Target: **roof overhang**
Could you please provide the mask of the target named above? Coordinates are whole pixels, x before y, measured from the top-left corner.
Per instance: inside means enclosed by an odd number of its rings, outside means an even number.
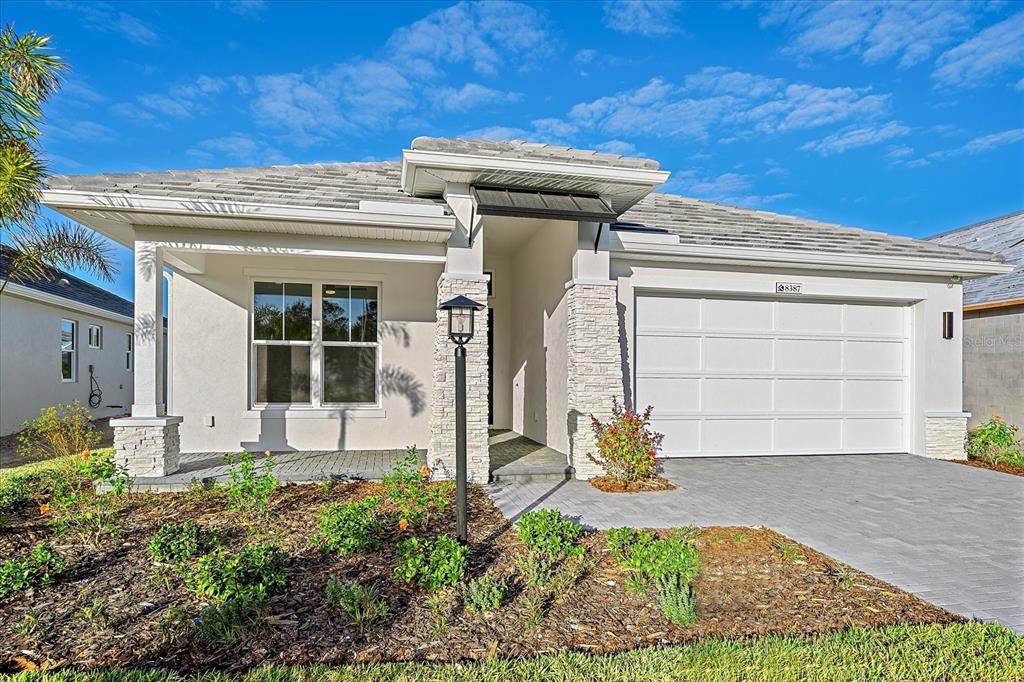
[[[131,317],[102,308],[70,299],[23,285],[15,281],[10,281],[4,291],[4,295],[11,295],[21,298],[113,321],[131,325],[135,322]]]
[[[453,153],[407,149],[403,152],[402,173],[402,187],[407,194],[419,197],[442,197],[447,184],[528,189],[558,193],[573,193],[595,195],[605,200],[616,215],[620,215],[669,178],[669,171],[597,165],[568,162]]]
[[[669,233],[612,231],[611,257],[618,259],[683,263],[710,263],[767,267],[783,267],[787,269],[831,270],[854,272],[876,272],[955,277],[969,279],[1013,271],[1014,265],[1000,262],[860,254],[800,250],[769,249],[681,244],[678,237]]]
[[[42,197],[43,204],[78,222],[82,223],[131,248],[135,227],[208,229],[386,240],[445,243],[455,228],[455,217],[445,214],[442,206],[373,202],[362,202],[359,210],[333,208],[270,204],[65,190],[44,190]]]
[[[1024,307],[1024,298],[1009,299],[968,304],[963,305],[963,311],[967,312],[997,309],[1020,306]]]
[[[472,187],[472,193],[477,203],[477,212],[481,215],[595,222],[612,222],[618,217],[605,200],[596,195],[546,192],[531,190],[483,187]]]

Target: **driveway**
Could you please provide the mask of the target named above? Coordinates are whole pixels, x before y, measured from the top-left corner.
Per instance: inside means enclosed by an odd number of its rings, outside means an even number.
[[[583,481],[543,481],[498,483],[488,487],[493,500],[509,518],[536,507],[554,507],[590,526],[603,529],[616,526],[659,527],[726,525],[770,527],[802,543],[964,616],[999,621],[1024,634],[1024,478],[910,455],[869,455],[861,456],[792,456],[666,460],[664,475],[680,487],[671,492],[605,495]]]

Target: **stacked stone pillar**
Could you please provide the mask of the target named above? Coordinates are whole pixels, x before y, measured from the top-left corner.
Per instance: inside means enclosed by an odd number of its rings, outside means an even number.
[[[953,460],[962,460],[967,459],[965,448],[967,433],[967,422],[970,414],[963,412],[954,412],[950,413],[925,413],[925,455],[931,458]]]

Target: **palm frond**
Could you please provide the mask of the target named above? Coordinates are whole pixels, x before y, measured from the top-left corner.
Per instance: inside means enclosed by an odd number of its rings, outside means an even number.
[[[54,268],[83,270],[111,282],[118,269],[110,244],[101,235],[76,224],[47,221],[42,223],[19,227],[11,231],[11,241],[16,252],[12,255],[8,277],[0,287],[1,293],[9,280],[25,281],[52,277]]]
[[[4,139],[16,139],[35,142],[40,135],[39,124],[42,117],[41,105],[60,88],[60,74],[68,67],[61,57],[50,50],[50,36],[29,32],[20,36],[15,31],[13,25],[9,24],[0,31],[0,131]]]
[[[20,140],[0,140],[0,225],[18,223],[31,224],[36,218],[38,200],[43,180],[46,175],[46,167],[34,148]]]

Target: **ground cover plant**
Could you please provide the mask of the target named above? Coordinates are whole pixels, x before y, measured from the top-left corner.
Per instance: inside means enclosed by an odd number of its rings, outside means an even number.
[[[1024,475],[1024,443],[1019,436],[1019,426],[1008,423],[997,415],[993,415],[989,420],[969,432],[965,448],[969,463],[1017,475]]]
[[[479,486],[470,486],[470,537],[466,547],[456,542],[454,513],[431,514],[403,529],[395,521],[403,511],[381,483],[339,482],[329,486],[277,486],[268,494],[266,519],[255,525],[233,508],[222,488],[161,495],[126,493],[117,498],[116,521],[122,531],[93,545],[77,534],[57,532],[41,510],[64,483],[39,483],[29,503],[20,503],[8,512],[8,527],[0,532],[0,556],[23,562],[43,542],[65,566],[49,583],[18,591],[3,601],[0,622],[0,671],[33,664],[91,670],[144,667],[241,671],[262,665],[534,658],[539,652],[615,653],[643,647],[775,633],[806,636],[844,628],[959,621],[957,617],[768,530],[743,528],[657,529],[631,531],[645,543],[661,547],[636,563],[648,578],[644,590],[629,589],[637,570],[620,562],[633,540],[584,529],[555,510],[524,517],[515,525],[503,517]],[[312,544],[329,507],[361,503],[376,496],[378,518],[393,520],[379,528],[377,546],[347,555]],[[804,561],[787,562],[776,547],[781,542],[797,547]],[[440,495],[444,509],[451,510],[451,487],[427,481]],[[699,572],[683,558],[691,546],[699,555]],[[168,561],[154,560],[150,546],[159,535],[160,555]],[[78,465],[75,490],[89,492]],[[29,472],[0,472],[2,482]],[[192,542],[207,533],[215,543]]]
[[[346,555],[379,548],[380,544],[380,535],[384,527],[383,520],[377,515],[381,499],[375,495],[356,502],[332,504],[323,511],[317,534],[313,538],[313,544],[324,550]]]

